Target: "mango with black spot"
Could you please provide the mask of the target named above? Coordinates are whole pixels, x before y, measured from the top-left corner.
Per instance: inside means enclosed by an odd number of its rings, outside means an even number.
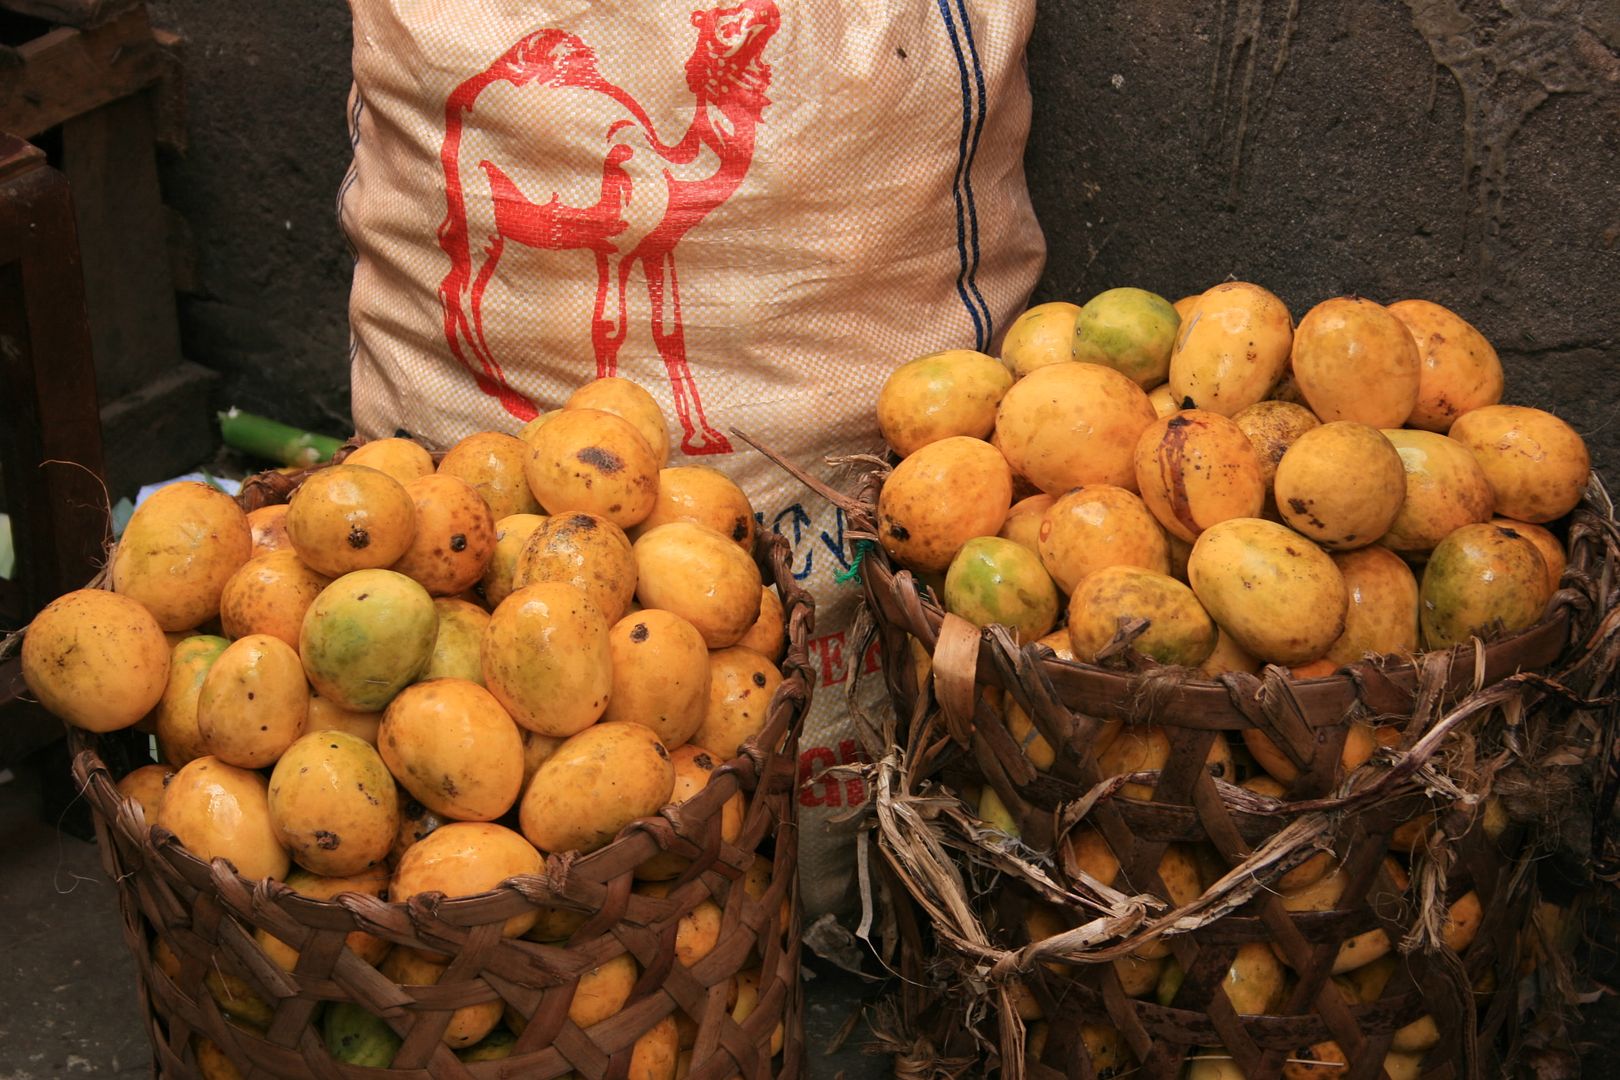
[[[740,487],[722,472],[705,466],[681,466],[662,469],[659,474],[657,499],[652,510],[646,518],[627,532],[633,541],[659,525],[680,521],[703,525],[729,538],[745,552],[752,553],[756,530],[756,521],[751,503]]]
[[[1197,540],[1188,561],[1189,584],[1208,614],[1243,650],[1261,661],[1284,664],[1304,663],[1321,657],[1343,631],[1348,594],[1343,577],[1326,552],[1283,525],[1254,518],[1235,518],[1210,526]]]
[[[1279,298],[1260,286],[1244,282],[1225,282],[1201,294],[1182,317],[1170,360],[1168,381],[1173,399],[1184,407],[1213,412],[1228,417],[1267,397],[1286,371],[1294,328],[1287,308]]]
[[[581,386],[565,401],[564,408],[571,410],[587,409],[603,411],[620,417],[634,427],[653,452],[658,465],[662,467],[668,459],[670,441],[667,421],[656,400],[645,388],[627,378],[609,376],[596,379]]]
[[[286,525],[291,543],[303,563],[333,579],[353,571],[391,566],[409,549],[417,528],[414,503],[402,483],[385,473],[361,465],[343,464],[321,469],[310,475],[290,498]]]
[[[659,459],[635,426],[613,413],[592,409],[564,409],[532,435],[525,473],[530,488],[547,514],[556,515],[579,509],[604,517],[624,529],[641,522],[652,510],[657,498]]]
[[[1379,430],[1359,423],[1337,420],[1303,432],[1286,452],[1276,468],[1274,490],[1277,507],[1284,522],[1296,531],[1331,550],[1346,550],[1366,546],[1381,538],[1395,521],[1405,497],[1405,475],[1400,455]]]
[[[544,735],[567,738],[597,722],[606,709],[611,695],[612,669],[608,621],[579,588],[556,581],[518,588],[492,614],[482,648],[483,683],[520,727]]]
[[[641,535],[632,545],[636,568],[636,595],[644,608],[666,610],[682,616],[698,630],[709,649],[734,646],[758,619],[763,582],[755,560],[727,536],[699,524],[677,521],[658,526]]]
[[[391,568],[417,581],[433,596],[449,596],[464,592],[479,582],[496,548],[494,521],[483,498],[466,482],[452,475],[436,473],[411,481],[405,488],[413,503],[417,527],[410,545]]]
[[[437,633],[438,617],[432,598],[421,585],[402,574],[387,569],[369,569],[343,575],[321,592],[307,612],[300,632],[299,652],[307,678],[319,694],[341,707],[360,712],[381,711],[398,692],[417,679],[430,663]]]
[[[29,690],[47,710],[65,722],[86,730],[101,732],[117,730],[136,724],[161,701],[171,680],[171,649],[156,619],[136,600],[100,589],[80,589],[65,594],[48,604],[32,621],[21,645],[21,670]]]
[[[1003,525],[1012,502],[1012,476],[1007,460],[992,446],[978,439],[957,436],[930,443],[908,456],[893,471],[883,485],[878,504],[879,542],[894,559],[913,571],[943,573],[964,543],[975,537],[995,535]]]
[[[1058,589],[1037,555],[1018,543],[997,537],[979,537],[967,542],[953,560],[946,574],[945,609],[980,627],[998,623],[1014,631],[1020,641],[1035,641],[1048,632],[1056,621],[1059,605]]]
[[[677,807],[703,791],[718,768],[726,762],[699,746],[689,744],[671,750],[671,761],[675,771],[674,785],[669,802]],[[669,881],[681,875],[690,865],[690,858],[667,851],[653,856],[636,868],[635,877],[645,881]],[[734,844],[740,836],[743,824],[744,802],[742,791],[736,791],[721,806],[720,838],[725,843]]]
[[[629,822],[654,814],[670,800],[676,774],[668,752],[651,729],[633,722],[613,722],[594,725],[568,739],[538,770],[521,803],[520,820],[525,837],[544,852],[579,851],[586,854],[608,844]]]
[[[609,634],[613,686],[603,718],[608,721],[635,721],[652,729],[666,748],[673,751],[687,743],[701,726],[708,701],[710,678],[710,654],[700,633],[691,623],[670,611],[648,609],[626,616],[613,626]]]
[[[252,557],[227,581],[220,600],[220,622],[226,636],[235,639],[258,633],[269,634],[296,648],[304,616],[309,606],[332,579],[311,569],[290,549]]]
[[[1467,641],[1471,636],[1519,632],[1538,622],[1550,595],[1545,564],[1535,544],[1510,528],[1487,523],[1462,526],[1449,535],[1434,549],[1424,570],[1420,591],[1420,621],[1424,644],[1431,649],[1444,648]]]
[[[1303,405],[1285,401],[1265,400],[1257,403],[1237,413],[1232,419],[1254,447],[1261,466],[1262,483],[1270,496],[1278,465],[1287,451],[1300,436],[1320,425],[1320,420]]]
[[[271,823],[281,843],[304,869],[326,877],[347,877],[384,863],[398,828],[398,806],[394,780],[376,749],[359,737],[325,729],[309,733],[292,744],[280,758],[270,778],[268,800]]]
[[[531,533],[515,565],[512,581],[513,590],[552,581],[573,585],[584,593],[611,624],[627,613],[637,587],[637,566],[631,543],[625,532],[606,518],[582,511],[572,511],[550,517]]]
[[[1258,516],[1264,504],[1266,492],[1259,458],[1243,429],[1222,415],[1202,409],[1187,409],[1149,425],[1134,445],[1135,486],[1140,490],[1142,501],[1168,532],[1192,543],[1204,529],[1227,519]]]
[[[385,713],[378,734],[378,749],[389,772],[423,805],[447,818],[468,821],[492,821],[506,813],[520,796],[525,753],[519,728],[493,695],[479,685],[463,679],[445,678],[413,684],[394,699]]]
[[[297,652],[282,639],[262,633],[236,640],[219,655],[206,674],[197,701],[197,725],[204,746],[210,754],[233,766],[256,769],[272,765],[305,731],[310,691]]]
[[[737,755],[743,743],[763,730],[768,718],[770,703],[783,678],[778,668],[767,658],[744,647],[737,646],[713,651],[710,656],[708,701],[702,722],[690,741],[727,761]]]

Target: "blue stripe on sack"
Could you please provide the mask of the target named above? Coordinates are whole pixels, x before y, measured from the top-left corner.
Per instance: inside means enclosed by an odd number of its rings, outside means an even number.
[[[980,251],[976,205],[973,194],[971,175],[987,113],[987,94],[983,70],[977,49],[970,17],[966,9],[964,0],[956,0],[962,23],[972,64],[977,93],[977,105],[971,144],[964,172],[964,186],[969,214],[971,258],[967,273],[967,283],[983,312],[985,323],[985,348],[994,336],[993,317],[985,300],[976,283],[976,274],[980,260]]]
[[[969,151],[972,122],[972,91],[967,60],[957,34],[949,0],[936,0],[956,56],[960,75],[963,110],[962,130],[959,145],[959,155],[953,189],[957,223],[957,243],[960,265],[957,281],[957,291],[974,324],[976,347],[983,351],[988,345],[989,337],[979,308],[967,287],[969,260],[967,237],[967,211],[963,180],[969,161]]]

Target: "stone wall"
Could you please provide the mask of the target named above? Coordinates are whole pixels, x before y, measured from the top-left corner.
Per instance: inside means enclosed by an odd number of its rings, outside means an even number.
[[[1612,1],[1343,0],[1339,3],[1041,0],[1028,64],[1037,102],[1028,161],[1030,183],[1052,252],[1038,298],[1083,300],[1107,287],[1132,283],[1175,297],[1230,277],[1258,281],[1282,295],[1298,317],[1319,299],[1352,292],[1383,300],[1419,295],[1453,307],[1480,326],[1505,357],[1512,400],[1555,408],[1588,436],[1607,470],[1620,466],[1613,385],[1620,332],[1620,16]],[[199,0],[164,0],[158,18],[187,35],[191,151],[165,169],[168,198],[188,220],[200,261],[182,311],[187,355],[224,373],[222,400],[335,432],[347,430],[345,309],[350,259],[333,217],[333,197],[349,158],[344,125],[349,26],[342,6],[297,0],[258,9],[251,20]]]

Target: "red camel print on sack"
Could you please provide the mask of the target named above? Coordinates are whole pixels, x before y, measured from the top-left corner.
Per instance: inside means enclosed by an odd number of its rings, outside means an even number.
[[[526,35],[484,72],[458,85],[446,103],[446,132],[440,158],[446,181],[447,213],[438,238],[452,265],[440,288],[446,338],[453,355],[474,374],[478,386],[521,420],[537,414],[534,403],[510,386],[485,337],[482,301],[507,243],[552,250],[590,250],[596,261],[598,281],[591,333],[598,377],[614,376],[629,326],[627,288],[633,268],[640,264],[648,287],[652,338],[667,369],[687,454],[730,453],[730,442],[707,422],[687,358],[675,255],[680,239],[739,188],[751,164],[771,73],[761,54],[780,22],[774,0],[745,0],[736,7],[693,12],[698,42],[685,67],[687,84],[696,98],[693,120],[679,143],[662,143],[647,112],[627,93],[602,77],[593,50],[576,36],[553,28]],[[567,205],[554,188],[542,202],[529,197],[511,174],[532,175],[533,163],[490,161],[469,149],[464,134],[478,129],[466,123],[482,91],[501,82],[518,89],[582,89],[603,94],[624,113],[606,128],[599,200],[588,206]],[[473,184],[479,174],[487,183],[487,195]]]

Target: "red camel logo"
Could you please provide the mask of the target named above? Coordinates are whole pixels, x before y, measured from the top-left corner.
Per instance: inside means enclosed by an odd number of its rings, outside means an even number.
[[[737,190],[750,167],[771,73],[761,54],[781,22],[774,0],[744,0],[737,7],[694,12],[690,19],[698,31],[696,47],[685,66],[687,84],[696,98],[692,123],[679,143],[662,143],[646,111],[626,92],[600,75],[594,51],[577,36],[552,28],[527,35],[480,74],[458,85],[446,103],[446,133],[441,153],[448,205],[438,238],[452,265],[440,288],[446,338],[453,354],[474,376],[478,386],[521,420],[538,414],[534,403],[510,386],[485,337],[482,300],[507,243],[552,250],[590,250],[596,261],[598,284],[591,330],[598,378],[617,374],[619,351],[628,334],[627,283],[639,262],[648,288],[652,338],[667,369],[687,454],[730,453],[730,442],[707,422],[687,359],[675,256],[680,239]],[[533,163],[485,160],[464,146],[464,123],[484,89],[503,82],[520,89],[579,88],[605,94],[625,114],[606,128],[599,200],[592,206],[567,205],[554,188],[542,202],[529,198],[509,173],[533,174]],[[488,179],[488,197],[469,202],[462,183],[478,169]]]

